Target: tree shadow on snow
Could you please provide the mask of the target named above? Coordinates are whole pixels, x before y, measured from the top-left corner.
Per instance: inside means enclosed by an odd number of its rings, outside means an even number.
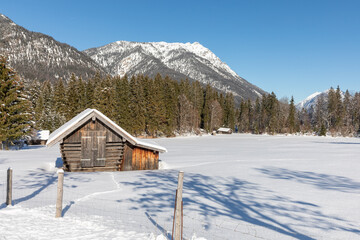
[[[29,189],[36,189],[33,192],[25,196],[15,199],[13,199],[13,204],[18,204],[25,201],[29,200],[35,197],[48,187],[53,184],[57,181],[57,174],[45,172],[41,170],[33,170],[26,176],[18,181],[19,182],[14,183],[15,188],[13,189],[13,193],[20,190]]]
[[[332,144],[347,145],[360,145],[360,143],[358,142],[326,142],[314,141],[314,143],[327,144]]]
[[[323,174],[313,172],[305,171],[295,171],[287,169],[281,168],[270,167],[266,168],[257,168],[257,170],[266,175],[272,178],[277,179],[281,179],[299,182],[300,183],[312,185],[320,189],[327,190],[333,190],[343,192],[356,193],[356,192],[360,193],[360,182],[356,182],[351,179],[346,177],[333,175]]]
[[[237,222],[241,221],[266,228],[273,231],[298,239],[315,239],[295,230],[292,226],[301,226],[324,229],[325,230],[338,229],[349,232],[360,233],[356,228],[351,226],[347,228],[342,226],[346,221],[341,219],[335,219],[343,224],[337,224],[332,221],[335,218],[321,213],[317,205],[310,203],[298,201],[294,201],[286,197],[279,196],[270,190],[266,189],[262,189],[257,185],[234,177],[230,178],[215,177],[211,177],[198,174],[185,173],[184,180],[183,198],[184,206],[184,216],[195,213],[203,217],[206,224],[205,228],[210,229],[213,220],[220,216],[225,216]],[[171,170],[167,171],[152,171],[144,172],[144,176],[133,182],[120,182],[125,185],[132,186],[134,191],[141,190],[145,190],[145,193],[140,195],[140,197],[127,200],[138,204],[149,213],[155,216],[162,213],[171,213],[174,205],[174,196],[177,185],[177,171]],[[292,222],[291,224],[284,220],[283,222],[276,219],[272,216],[278,216],[282,219],[286,218]]]

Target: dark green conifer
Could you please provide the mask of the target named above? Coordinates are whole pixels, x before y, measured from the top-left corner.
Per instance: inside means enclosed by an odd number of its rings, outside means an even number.
[[[130,109],[132,124],[131,126],[133,134],[138,135],[142,134],[145,130],[145,108],[144,97],[143,88],[141,84],[142,80],[143,80],[143,76],[139,76],[135,77],[133,76],[130,81],[130,88],[131,98],[129,107]]]
[[[292,95],[289,106],[289,115],[288,113],[287,123],[289,130],[290,133],[294,133],[296,125],[295,124],[295,117],[296,111],[294,103],[294,99]]]
[[[22,83],[14,70],[7,66],[7,61],[5,57],[0,57],[0,141],[5,143],[6,148],[10,144],[26,135],[30,129],[30,118],[31,116],[29,112],[30,108],[30,102],[26,98],[24,94],[24,87]]]

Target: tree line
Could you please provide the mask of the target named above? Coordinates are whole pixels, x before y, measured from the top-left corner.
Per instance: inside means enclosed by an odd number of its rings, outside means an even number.
[[[43,82],[33,81],[24,85],[14,70],[8,67],[5,58],[0,57],[0,142],[8,141],[14,141],[29,134],[32,129],[53,131],[72,118],[87,108],[94,108],[99,110],[127,131],[133,135],[160,136],[172,136],[189,132],[200,133],[200,129],[210,132],[220,127],[229,127],[236,131],[244,133],[262,134],[308,133],[320,135],[324,135],[329,132],[333,135],[350,136],[359,131],[360,121],[360,93],[351,94],[347,90],[344,94],[338,86],[337,89],[330,88],[327,95],[320,95],[315,105],[308,111],[304,109],[299,110],[295,107],[293,97],[289,100],[285,98],[279,100],[273,92],[258,97],[256,101],[242,100],[239,104],[235,103],[234,96],[230,93],[220,93],[209,85],[205,86],[196,81],[192,83],[188,80],[176,81],[167,76],[163,77],[159,74],[152,78],[141,75],[130,77],[120,77],[102,76],[96,73],[92,78],[85,80],[73,74],[69,79],[59,79],[54,82],[47,81]]]
[[[130,133],[135,135],[157,136],[171,136],[190,132],[199,133],[201,128],[209,131],[224,126],[235,126],[235,107],[234,98],[231,93],[222,94],[216,91],[209,85],[204,87],[198,81],[192,82],[188,80],[176,81],[167,76],[163,78],[159,73],[153,78],[141,75],[130,77],[109,76],[103,77],[98,74],[85,81],[73,74],[67,81],[60,79],[54,82],[47,81],[43,82],[34,81],[26,88],[31,104],[35,128],[42,129],[54,130],[87,108],[95,108],[107,116],[120,126]]]
[[[198,82],[191,82],[184,80],[178,82],[167,76],[163,78],[159,73],[154,79],[141,75],[130,77],[102,77],[97,74],[87,81],[73,75],[66,83],[61,79],[52,84],[48,81],[43,83],[35,82],[29,88],[32,98],[32,105],[34,109],[34,117],[38,129],[48,129],[52,131],[88,107],[97,109],[113,120],[127,131],[135,135],[160,136],[171,136],[190,132],[199,133],[200,129],[210,132],[224,126],[239,132],[259,134],[266,133],[272,134],[299,133],[309,133],[323,135],[329,132],[333,135],[349,136],[359,131],[360,119],[360,97],[358,92],[352,95],[347,90],[344,94],[338,86],[337,90],[330,88],[327,95],[320,95],[315,105],[307,111],[304,109],[298,110],[295,106],[293,97],[289,100],[285,98],[279,100],[274,92],[257,97],[256,101],[242,100],[239,104],[235,104],[234,96],[230,93],[223,94],[218,92],[209,85],[203,86]]]
[[[303,108],[299,110],[295,108],[293,96],[289,102],[286,98],[279,101],[274,93],[264,95],[256,100],[255,103],[248,101],[241,101],[237,122],[239,125],[239,132],[249,132],[258,134],[265,133],[275,134],[282,133],[309,133],[323,136],[328,133],[332,135],[352,136],[360,131],[360,92],[351,95],[347,89],[344,94],[338,86],[336,90],[331,87],[326,94],[321,94],[314,105],[307,110]]]

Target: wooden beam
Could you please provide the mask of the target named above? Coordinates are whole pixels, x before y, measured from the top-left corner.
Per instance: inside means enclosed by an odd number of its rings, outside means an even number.
[[[7,190],[6,201],[6,205],[12,205],[12,178],[13,172],[12,168],[8,168],[7,173]]]
[[[59,171],[58,169],[58,178],[57,195],[56,208],[56,212],[55,217],[57,218],[62,216],[62,211],[63,193],[63,186],[64,176],[64,172],[61,168]]]

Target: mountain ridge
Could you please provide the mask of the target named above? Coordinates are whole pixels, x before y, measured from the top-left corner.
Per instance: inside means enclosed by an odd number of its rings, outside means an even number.
[[[0,52],[7,57],[9,65],[16,70],[25,81],[44,81],[48,80],[55,81],[60,78],[69,79],[72,73],[85,79],[94,76],[97,71],[103,75],[108,74],[122,76],[126,74],[130,76],[140,74],[154,77],[159,73],[163,76],[168,76],[177,81],[188,79],[192,81],[198,81],[204,85],[209,84],[220,92],[232,92],[238,103],[242,99],[250,99],[254,100],[266,92],[237,75],[227,64],[223,62],[210,50],[197,42],[192,43],[142,42],[117,41],[100,47],[80,51],[68,44],[57,41],[52,37],[42,33],[30,31],[14,23],[11,19],[0,13]]]
[[[197,42],[191,43],[144,42],[117,41],[100,47],[87,49],[83,51],[112,75],[132,75],[141,74],[154,76],[159,72],[163,75],[163,71],[176,80],[187,78],[192,81],[197,80],[205,85],[209,84],[220,91],[227,92],[232,92],[235,97],[255,99],[266,92],[250,83],[236,74],[227,64],[223,62],[213,53],[207,48]]]
[[[43,81],[48,80],[53,81],[61,77],[65,79],[69,78],[72,72],[84,78],[92,77],[96,72],[105,73],[103,69],[97,63],[77,49],[65,43],[59,42],[52,37],[42,33],[30,31],[16,24],[9,18],[0,13],[0,52],[7,57],[10,66],[14,68],[22,78],[28,81],[36,80]]]

